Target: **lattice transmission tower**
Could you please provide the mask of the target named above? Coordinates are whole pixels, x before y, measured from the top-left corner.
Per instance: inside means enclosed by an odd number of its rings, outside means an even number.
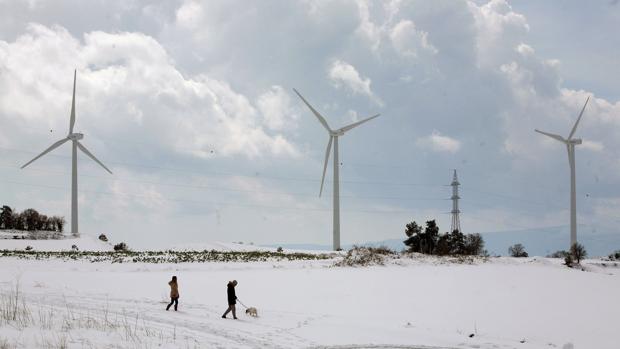
[[[451,184],[452,188],[452,198],[451,196],[452,201],[451,222],[451,232],[455,230],[462,232],[460,224],[459,214],[460,215],[459,205],[459,201],[460,197],[459,198],[458,188],[460,184],[459,181],[458,183],[456,168],[453,175],[453,180]]]

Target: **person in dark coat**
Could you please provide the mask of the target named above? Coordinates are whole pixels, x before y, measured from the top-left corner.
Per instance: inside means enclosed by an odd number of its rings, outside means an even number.
[[[166,308],[167,312],[174,302],[174,310],[177,311],[179,295],[178,287],[177,278],[176,276],[173,276],[171,281],[168,283],[171,289],[170,294],[171,301]]]
[[[234,281],[230,281],[227,285],[227,293],[228,303],[229,307],[228,308],[222,316],[222,318],[226,318],[227,314],[232,311],[233,317],[235,319],[237,319],[236,314],[236,309],[235,307],[237,298],[236,295],[235,291],[235,287],[237,284],[237,280],[232,280]]]

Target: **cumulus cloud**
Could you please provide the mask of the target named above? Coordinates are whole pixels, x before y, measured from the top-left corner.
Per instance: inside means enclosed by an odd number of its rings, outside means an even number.
[[[266,126],[273,130],[280,130],[294,127],[297,116],[292,110],[290,103],[291,102],[289,94],[285,91],[283,87],[275,85],[271,87],[271,89],[260,95],[256,103],[265,120]]]
[[[12,42],[0,41],[0,90],[8,91],[0,96],[0,117],[5,125],[20,123],[32,128],[45,123],[51,128],[65,130],[68,122],[67,107],[70,103],[73,66],[78,69],[77,96],[78,128],[105,137],[133,139],[137,136],[141,142],[149,143],[161,148],[171,148],[178,152],[201,157],[209,156],[215,149],[220,156],[244,155],[250,157],[265,156],[297,156],[297,150],[284,134],[276,132],[282,127],[281,118],[289,102],[278,88],[259,99],[259,106],[255,105],[245,96],[235,91],[227,82],[211,78],[203,74],[187,77],[179,72],[163,47],[152,37],[139,33],[108,33],[96,31],[84,34],[83,43],[61,27],[49,27],[32,24],[25,33]],[[22,141],[15,137],[11,141],[18,144]],[[258,109],[262,110],[266,118],[261,118]]]
[[[511,51],[525,40],[530,27],[525,16],[514,11],[506,0],[492,0],[487,3],[479,6],[472,2],[469,2],[469,7],[474,17],[477,31],[476,39],[478,63],[484,66],[495,67],[499,64],[506,61],[507,57],[511,57]]]
[[[416,58],[423,53],[435,54],[439,51],[428,41],[428,33],[416,30],[414,22],[410,20],[402,20],[394,26],[390,32],[390,38],[395,48],[400,54],[414,58]]]
[[[371,82],[370,78],[366,78],[362,77],[355,67],[348,63],[340,60],[336,60],[331,65],[328,72],[328,75],[333,84],[338,87],[346,87],[354,93],[368,96],[373,100],[380,104],[382,104],[380,100],[372,91],[370,86]]]
[[[437,131],[434,131],[428,136],[417,139],[416,144],[421,148],[428,149],[437,152],[454,153],[458,152],[461,147],[461,142],[455,139],[448,136],[443,135]]]

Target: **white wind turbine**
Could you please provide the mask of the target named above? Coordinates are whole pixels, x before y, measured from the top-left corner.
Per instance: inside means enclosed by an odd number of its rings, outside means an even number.
[[[579,123],[590,97],[588,97],[569,135],[566,139],[559,135],[544,132],[537,129],[535,131],[559,141],[565,144],[567,148],[568,154],[571,177],[570,178],[571,182],[570,213],[570,243],[572,247],[577,241],[577,230],[576,207],[576,193],[575,170],[575,145],[582,144],[582,139],[577,138],[573,138]]]
[[[72,235],[79,236],[78,223],[78,202],[77,193],[78,189],[77,172],[77,150],[78,148],[101,166],[108,172],[111,174],[113,173],[101,162],[84,146],[78,141],[84,138],[83,134],[73,132],[75,121],[75,100],[76,78],[76,71],[74,71],[73,95],[71,109],[69,133],[66,137],[58,141],[34,158],[21,167],[22,169],[41,157],[68,141],[72,141],[72,166],[71,207],[71,227]]]
[[[340,215],[339,192],[339,186],[338,137],[343,135],[348,131],[366,122],[379,116],[379,114],[373,116],[351,124],[336,130],[331,129],[323,116],[314,109],[296,89],[293,89],[295,93],[299,96],[329,133],[330,138],[326,150],[324,166],[321,183],[319,197],[321,196],[332,143],[334,144],[333,175],[333,250],[340,250]]]

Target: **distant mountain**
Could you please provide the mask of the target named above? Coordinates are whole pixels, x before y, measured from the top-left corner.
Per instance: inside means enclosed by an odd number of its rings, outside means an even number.
[[[508,254],[508,248],[517,243],[524,245],[526,250],[530,256],[545,256],[559,250],[567,250],[569,246],[569,232],[567,226],[513,231],[491,232],[481,233],[485,242],[485,249],[492,255],[499,255],[504,256]],[[607,256],[612,252],[620,249],[620,233],[589,233],[578,234],[578,241],[585,246],[590,257]],[[350,249],[353,245],[374,247],[385,246],[395,251],[401,251],[406,247],[403,242],[406,238],[404,235],[402,239],[390,239],[379,241],[342,245],[344,250]],[[331,245],[309,244],[282,244],[278,245],[264,245],[271,247],[276,247],[280,246],[286,249],[311,250],[331,250]]]

